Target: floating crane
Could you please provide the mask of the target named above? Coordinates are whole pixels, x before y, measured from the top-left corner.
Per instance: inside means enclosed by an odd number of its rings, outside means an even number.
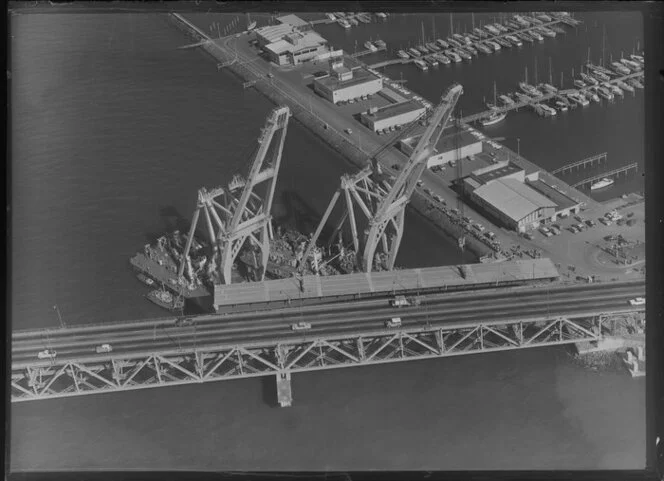
[[[270,112],[258,141],[259,145],[247,179],[237,175],[232,179],[227,188],[219,187],[209,190],[202,188],[198,190],[198,199],[177,276],[181,278],[186,266],[190,280],[194,276],[189,255],[201,210],[204,212],[209,239],[214,254],[208,267],[210,271],[216,271],[222,284],[230,284],[232,266],[248,239],[260,252],[260,267],[256,266],[260,274],[260,280],[264,279],[269,254],[270,240],[273,235],[270,213],[290,114],[289,107],[279,107]],[[257,192],[257,187],[265,183],[266,187]]]
[[[344,175],[341,180],[341,186],[335,193],[322,218],[302,258],[300,267],[303,268],[315,247],[320,234],[342,193],[346,201],[346,208],[332,235],[333,240],[348,219],[358,263],[364,272],[372,272],[378,248],[381,247],[387,258],[384,266],[389,270],[393,268],[403,234],[405,209],[422,173],[427,166],[427,160],[431,156],[459,98],[463,91],[462,85],[455,84],[443,94],[441,101],[431,114],[428,125],[398,177],[393,180],[382,172],[376,154],[369,159],[369,165],[355,175]],[[368,221],[368,225],[360,245],[354,201]]]

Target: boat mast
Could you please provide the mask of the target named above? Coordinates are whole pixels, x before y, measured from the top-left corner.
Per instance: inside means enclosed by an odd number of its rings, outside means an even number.
[[[435,16],[432,16],[432,42],[435,42],[436,37],[435,32]]]
[[[494,106],[497,106],[497,94],[496,83],[494,80]]]
[[[528,81],[528,78],[527,65],[525,68],[525,82],[527,85]]]
[[[453,34],[453,13],[450,13],[450,36],[454,35]]]
[[[424,26],[422,21],[421,25],[422,29],[422,44],[424,45],[426,42],[425,37]]]
[[[535,57],[534,64],[534,76],[535,86],[537,86],[537,57]]]
[[[603,28],[603,37],[602,56],[602,67],[604,67],[605,63],[605,36],[606,38],[605,31],[605,25]]]
[[[552,60],[550,56],[549,61],[549,81],[550,85],[553,85],[552,76]]]
[[[561,70],[560,77],[560,88],[563,89],[564,82],[563,81],[563,73]]]
[[[473,31],[475,27],[474,20],[474,13],[471,13],[471,20]]]

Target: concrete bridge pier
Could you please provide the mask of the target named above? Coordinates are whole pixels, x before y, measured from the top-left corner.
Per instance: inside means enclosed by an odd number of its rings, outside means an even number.
[[[277,396],[280,407],[290,407],[292,404],[291,375],[290,372],[280,372],[276,374],[277,392]]]

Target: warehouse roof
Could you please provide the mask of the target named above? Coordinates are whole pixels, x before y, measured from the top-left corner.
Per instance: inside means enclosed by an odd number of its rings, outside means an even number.
[[[282,16],[275,19],[283,24],[287,24],[296,27],[301,27],[308,26],[308,22],[304,20],[293,14]]]
[[[257,34],[266,39],[269,43],[275,42],[281,39],[286,35],[292,32],[293,30],[292,26],[287,24],[279,24],[281,25],[268,26],[259,28],[255,30],[256,34]]]
[[[529,181],[527,184],[537,191],[555,202],[559,209],[566,209],[580,203],[571,198],[564,193],[556,189],[552,186],[540,180],[536,180],[534,181]]]
[[[479,169],[473,172],[473,174],[480,182],[484,184],[489,182],[523,170],[522,168],[515,164],[510,162],[495,164],[496,168],[492,169],[489,168]]]
[[[328,296],[343,296],[398,292],[408,290],[440,289],[457,286],[469,286],[485,283],[495,283],[501,280],[536,280],[558,278],[559,273],[549,258],[532,259],[499,263],[485,263],[469,265],[468,273],[463,278],[457,266],[449,266],[331,276],[304,276],[302,286],[304,290],[300,291],[300,282],[294,277],[285,279],[224,285],[215,285],[213,303],[218,306],[225,306],[300,299],[313,299]]]
[[[490,182],[480,187],[474,191],[476,195],[497,209],[511,219],[518,222],[530,214],[541,208],[548,207],[557,207],[554,202],[523,183],[514,179],[499,179]]]
[[[410,101],[389,105],[379,109],[372,114],[362,114],[365,116],[375,121],[389,118],[409,112],[417,111],[419,110],[424,111],[425,107],[419,102],[411,99]]]

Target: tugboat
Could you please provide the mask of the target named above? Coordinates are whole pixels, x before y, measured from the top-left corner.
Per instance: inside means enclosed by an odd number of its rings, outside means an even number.
[[[149,292],[146,297],[152,302],[157,305],[161,307],[170,311],[176,311],[181,310],[184,306],[184,299],[180,295],[176,298],[169,292],[162,288],[163,289],[156,289]]]

